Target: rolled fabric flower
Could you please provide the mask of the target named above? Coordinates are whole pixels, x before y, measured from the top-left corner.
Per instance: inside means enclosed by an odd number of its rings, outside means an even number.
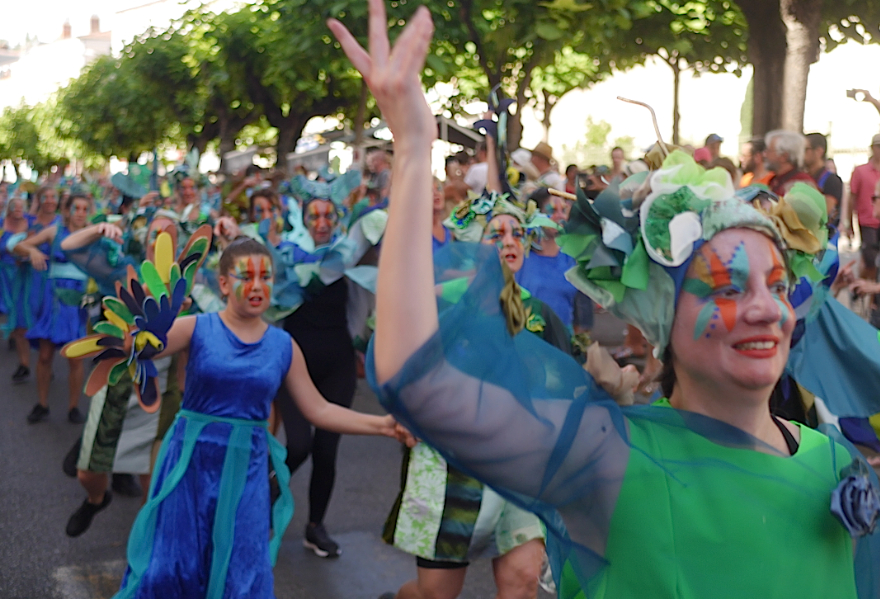
[[[857,471],[845,477],[831,494],[831,511],[841,522],[854,539],[874,532],[880,512],[880,499],[867,474],[861,466],[854,463],[852,469]]]

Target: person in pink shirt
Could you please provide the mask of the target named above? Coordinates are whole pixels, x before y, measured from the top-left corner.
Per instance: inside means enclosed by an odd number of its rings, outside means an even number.
[[[861,252],[863,263],[862,278],[867,278],[872,280],[876,279],[876,261],[880,244],[880,236],[878,232],[880,221],[873,214],[872,198],[880,177],[880,133],[873,136],[871,147],[872,152],[870,161],[866,164],[856,167],[853,172],[850,184],[850,198],[845,207],[842,229],[845,234],[852,237],[852,217],[855,210],[861,233]]]

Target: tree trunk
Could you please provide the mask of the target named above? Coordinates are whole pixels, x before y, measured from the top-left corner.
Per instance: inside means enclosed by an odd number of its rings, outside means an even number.
[[[781,17],[787,29],[786,38],[787,48],[783,83],[782,104],[782,128],[802,133],[807,87],[810,65],[818,60],[819,50],[819,28],[823,0],[780,0]]]
[[[353,123],[354,134],[353,149],[353,166],[360,168],[363,166],[365,155],[363,151],[363,144],[366,115],[366,106],[369,94],[369,91],[365,80],[362,80],[359,102]]]
[[[673,71],[674,79],[673,93],[674,95],[673,102],[673,119],[672,142],[675,145],[680,145],[680,76],[681,72],[678,54],[673,55],[668,62]]]
[[[276,161],[275,168],[280,171],[287,172],[288,168],[287,156],[295,150],[298,139],[299,139],[309,117],[297,117],[289,114],[280,125],[272,125],[278,127],[278,139],[276,145]]]
[[[767,132],[780,127],[782,120],[782,102],[786,55],[786,28],[780,13],[779,0],[737,0],[739,5],[748,23],[749,28],[748,55],[754,71],[753,116],[751,135],[762,136]]]
[[[543,117],[542,121],[543,129],[543,135],[542,139],[545,143],[549,143],[549,131],[551,123],[551,113],[558,99],[554,99],[552,94],[546,89],[542,90],[543,100]]]

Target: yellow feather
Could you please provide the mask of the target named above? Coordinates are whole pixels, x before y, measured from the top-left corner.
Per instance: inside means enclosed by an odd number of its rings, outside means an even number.
[[[121,329],[124,332],[129,330],[129,326],[124,320],[109,309],[104,309],[103,313],[106,319],[114,325]]]
[[[148,343],[157,349],[161,351],[164,347],[163,343],[152,333],[148,331],[142,331],[135,336],[135,348],[137,352],[142,351]]]
[[[174,262],[172,238],[168,233],[163,232],[158,235],[156,242],[155,251],[154,264],[163,283],[168,284],[170,280],[170,274],[171,266]]]
[[[85,338],[85,339],[68,344],[64,349],[64,355],[68,358],[80,358],[96,352],[105,350],[105,347],[98,346],[97,341],[98,343],[99,338]]]

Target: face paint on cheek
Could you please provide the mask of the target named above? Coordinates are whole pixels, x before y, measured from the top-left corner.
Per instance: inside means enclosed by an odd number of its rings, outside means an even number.
[[[273,272],[271,263],[267,257],[262,256],[260,262],[260,275],[262,284],[265,288],[265,293],[267,297],[271,297],[273,288]]]
[[[255,278],[257,274],[257,270],[252,258],[241,258],[236,264],[235,268],[233,290],[240,301],[246,298],[253,290]]]
[[[786,276],[787,272],[785,267],[780,261],[775,250],[771,248],[773,260],[773,266],[768,281],[769,287],[774,287],[782,283],[787,283]],[[783,293],[774,293],[774,301],[779,305],[781,314],[780,325],[784,325],[793,314],[793,309],[788,299],[788,289],[786,284],[786,291]]]

